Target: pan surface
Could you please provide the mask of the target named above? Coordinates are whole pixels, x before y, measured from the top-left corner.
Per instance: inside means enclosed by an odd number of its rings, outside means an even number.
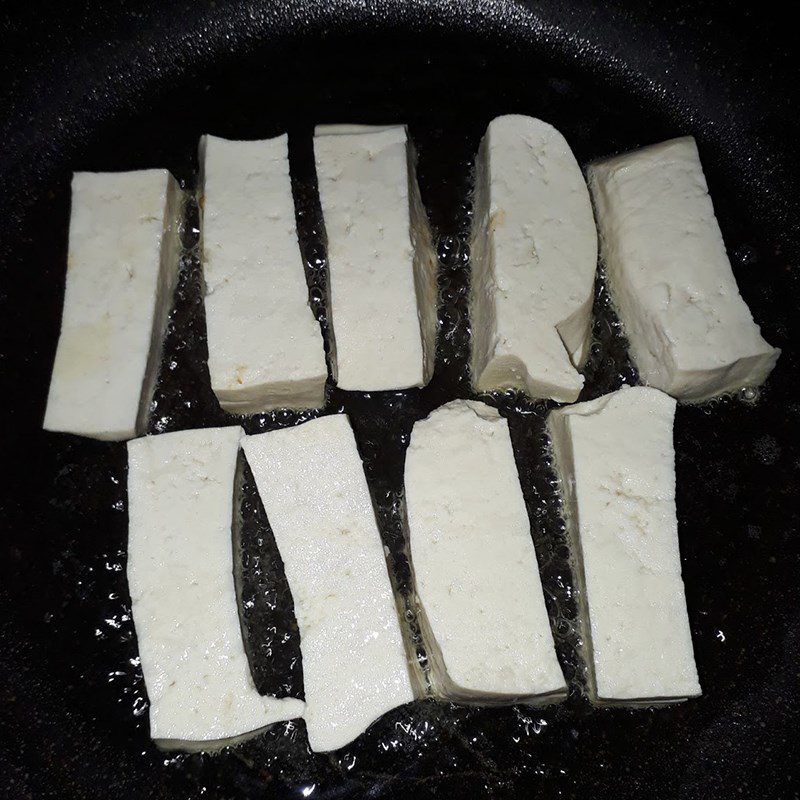
[[[326,2],[82,4],[81,11],[34,2],[4,14],[0,76],[0,366],[5,477],[0,485],[0,796],[11,798],[331,798],[579,796],[796,798],[800,777],[793,743],[800,719],[797,657],[800,641],[797,577],[800,564],[800,401],[794,394],[800,306],[798,210],[795,182],[797,91],[785,22],[764,3],[750,13],[701,4],[468,2]],[[351,746],[331,756],[310,754],[301,723],[278,725],[262,736],[217,756],[163,754],[152,746],[125,577],[126,519],[126,447],[40,431],[62,303],[71,171],[167,167],[191,189],[196,179],[196,143],[202,133],[253,139],[288,131],[312,300],[324,294],[324,252],[319,243],[309,138],[314,123],[407,121],[420,151],[420,183],[437,237],[442,268],[438,364],[433,383],[424,390],[366,396],[333,392],[325,411],[350,413],[399,585],[407,581],[398,516],[404,450],[412,423],[445,400],[467,395],[468,321],[465,316],[469,171],[481,133],[491,116],[512,111],[539,116],[562,130],[581,162],[688,132],[697,137],[718,216],[740,287],[768,341],[784,350],[776,371],[754,404],[729,397],[710,406],[679,408],[676,429],[679,522],[687,598],[703,698],[657,711],[592,708],[580,692],[570,574],[550,471],[541,458],[544,406],[505,396],[494,401],[509,416],[561,660],[575,687],[566,703],[544,708],[467,708],[420,701],[387,715]],[[257,684],[265,691],[286,692],[302,687],[291,601],[252,482],[244,485],[244,623]],[[234,422],[213,403],[204,366],[205,334],[192,217],[184,228],[184,266],[150,423],[151,432]],[[635,378],[600,286],[586,398]],[[250,432],[295,424],[299,416],[280,412],[246,419]]]

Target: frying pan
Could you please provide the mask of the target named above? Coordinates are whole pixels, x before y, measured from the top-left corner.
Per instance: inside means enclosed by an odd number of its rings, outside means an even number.
[[[768,2],[747,11],[711,3],[562,3],[330,0],[278,3],[176,2],[45,4],[32,0],[3,10],[0,98],[0,300],[3,451],[0,645],[0,794],[8,798],[480,797],[798,797],[798,558],[800,403],[794,393],[798,334],[798,204],[795,181],[797,95],[790,26]],[[689,612],[704,697],[658,711],[591,708],[580,690],[581,666],[575,656],[574,597],[550,467],[542,458],[544,406],[512,396],[492,399],[508,415],[561,660],[574,688],[565,704],[543,708],[466,708],[421,701],[387,715],[349,747],[329,757],[308,752],[302,722],[282,725],[241,746],[214,756],[164,754],[152,747],[125,578],[126,470],[125,446],[40,431],[62,302],[71,171],[168,167],[191,189],[196,178],[195,147],[201,133],[252,139],[289,130],[300,226],[314,303],[324,294],[324,252],[319,241],[310,150],[310,128],[316,122],[408,122],[419,149],[423,196],[437,234],[442,268],[438,365],[432,385],[421,391],[366,395],[332,392],[326,411],[351,414],[398,587],[408,589],[398,514],[404,449],[412,423],[449,398],[467,395],[468,320],[464,316],[468,260],[469,170],[482,129],[492,116],[509,111],[541,116],[564,132],[580,162],[684,133],[697,136],[715,206],[740,287],[769,341],[784,350],[776,371],[754,405],[730,397],[709,406],[679,408],[676,430],[680,538]],[[284,694],[303,688],[290,598],[260,502],[244,476],[243,626],[259,688]],[[185,262],[150,424],[151,432],[233,422],[214,405],[204,369],[205,335],[192,219],[184,229]],[[601,286],[585,398],[635,379]],[[247,418],[250,432],[295,424],[299,415],[277,413]]]

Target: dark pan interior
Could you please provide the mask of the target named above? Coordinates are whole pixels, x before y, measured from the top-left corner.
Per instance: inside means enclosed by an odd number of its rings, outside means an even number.
[[[5,477],[1,488],[0,794],[10,798],[477,797],[489,796],[748,797],[797,797],[798,649],[800,403],[794,394],[800,301],[794,125],[798,107],[786,22],[767,4],[745,12],[708,4],[581,3],[325,2],[269,4],[85,3],[80,11],[33,2],[6,14],[0,68],[0,366]],[[505,396],[494,401],[508,414],[562,661],[575,686],[566,704],[545,708],[466,708],[421,701],[387,715],[351,746],[331,756],[308,753],[302,723],[279,725],[263,736],[218,756],[161,754],[151,744],[125,577],[126,505],[125,447],[40,431],[61,310],[71,171],[168,167],[191,188],[196,178],[196,143],[202,132],[243,139],[292,133],[292,163],[312,299],[320,311],[325,271],[316,218],[309,138],[313,123],[407,121],[420,151],[420,185],[436,232],[442,265],[439,354],[434,382],[424,390],[366,396],[333,392],[325,412],[345,409],[351,415],[399,587],[407,580],[398,515],[404,449],[412,423],[449,398],[467,395],[468,321],[465,316],[469,171],[480,134],[490,117],[507,111],[537,115],[561,128],[581,161],[677,135],[695,134],[738,282],[768,340],[784,350],[777,369],[755,405],[735,399],[679,410],[676,433],[680,535],[688,603],[703,698],[662,710],[594,710],[581,694],[574,650],[574,598],[551,472],[542,457],[544,406]],[[258,686],[281,693],[302,685],[291,603],[252,482],[244,481],[244,620]],[[215,406],[206,381],[200,276],[190,218],[183,236],[187,251],[150,425],[152,432],[234,422]],[[595,338],[585,397],[595,396],[633,378],[619,333],[599,286]],[[252,416],[244,424],[251,432],[295,423],[297,414]]]

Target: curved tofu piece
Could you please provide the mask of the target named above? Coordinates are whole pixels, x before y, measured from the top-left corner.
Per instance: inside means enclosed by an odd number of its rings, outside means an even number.
[[[764,340],[737,288],[714,211],[694,138],[686,136],[592,164],[588,169],[589,183],[597,213],[603,259],[606,265],[611,293],[626,332],[632,357],[644,382],[684,401],[701,401],[723,393],[762,384],[774,367],[780,352]]]
[[[675,501],[673,430],[675,400],[657,390],[645,387],[625,387],[613,394],[551,412],[548,421],[566,508],[583,605],[584,640],[589,647],[590,692],[598,703],[651,705],[682,700],[701,693],[695,664],[681,572]]]
[[[329,327],[332,353],[335,352],[335,379],[340,389],[359,391],[393,390],[426,385],[434,371],[437,317],[437,263],[427,216],[421,201],[416,178],[416,154],[403,126],[335,125],[315,129],[314,149],[321,205],[327,241],[330,296]]]
[[[150,731],[157,744],[165,749],[212,750],[234,743],[274,722],[301,716],[303,701],[259,695],[254,685],[243,645],[234,583],[232,544],[233,493],[241,428],[231,427],[183,431],[138,439],[128,443],[129,465],[128,482],[129,510],[128,580],[143,672],[150,702]]]
[[[125,440],[144,432],[153,387],[160,362],[162,338],[178,274],[178,226],[182,192],[167,170],[154,169],[120,173],[75,173],[72,182],[72,205],[65,295],[60,336],[53,369],[43,427],[47,430],[67,432],[104,440]]]
[[[288,158],[288,137],[284,135],[261,141],[231,141],[206,135],[200,142],[200,160],[203,170],[202,232],[209,370],[213,389],[223,409],[237,413],[252,413],[280,408],[303,409],[324,406],[327,371],[321,330],[308,304],[308,290],[297,237]]]
[[[597,236],[588,191],[579,167],[564,137],[553,127],[537,119],[518,115],[497,117],[489,124],[477,157],[471,256],[470,318],[473,333],[471,367],[473,388],[479,392],[514,388],[534,397],[570,402],[578,397],[584,382],[578,369],[586,359],[591,333],[594,280],[597,262]]]
[[[409,533],[416,594],[420,603],[422,628],[435,692],[448,700],[484,703],[541,702],[565,696],[566,684],[556,656],[525,504],[520,486],[507,423],[493,408],[478,402],[457,400],[444,405],[414,425],[406,457],[405,480]]]
[[[331,751],[349,744],[380,716],[395,707],[414,699],[396,608],[374,511],[353,433],[346,415],[335,415],[316,419],[294,427],[244,438],[244,448],[281,555],[294,602],[300,636],[306,707],[304,715],[312,751]]]

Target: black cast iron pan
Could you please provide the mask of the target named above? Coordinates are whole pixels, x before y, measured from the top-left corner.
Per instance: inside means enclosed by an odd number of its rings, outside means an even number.
[[[710,3],[408,2],[321,1],[279,3],[4,4],[0,26],[0,298],[3,458],[0,569],[0,795],[10,798],[535,797],[796,797],[800,777],[794,740],[798,727],[798,481],[800,402],[795,395],[799,301],[795,123],[798,105],[789,26],[767,3],[747,11]],[[491,116],[509,111],[539,116],[561,128],[581,161],[688,132],[697,137],[725,239],[742,291],[769,340],[785,352],[755,406],[731,398],[709,407],[679,409],[676,432],[681,543],[690,617],[704,697],[660,711],[593,710],[576,688],[566,703],[543,709],[475,709],[419,702],[388,715],[351,746],[330,757],[309,754],[302,725],[284,725],[219,756],[162,754],[151,745],[125,579],[126,503],[125,447],[40,431],[63,294],[70,172],[166,166],[191,188],[196,176],[195,149],[202,132],[247,139],[290,131],[299,219],[314,300],[321,297],[325,271],[317,230],[309,131],[314,123],[408,121],[420,152],[421,185],[438,238],[442,266],[439,357],[435,379],[426,390],[369,397],[333,392],[326,410],[350,412],[398,580],[405,581],[397,507],[406,437],[414,420],[448,399],[467,394],[468,321],[465,317],[469,169],[480,134]],[[270,529],[251,486],[245,486],[244,619],[256,680],[263,690],[286,692],[302,686],[291,603],[279,566],[258,570],[253,556],[270,564]],[[563,664],[569,676],[576,673],[571,582],[549,469],[541,460],[543,407],[508,396],[495,400],[509,418]],[[191,219],[185,229],[186,260],[150,425],[151,432],[231,422],[213,403],[203,366],[204,327]],[[598,395],[633,377],[601,290],[586,396]],[[296,423],[296,414],[273,414],[247,419],[250,431]]]

